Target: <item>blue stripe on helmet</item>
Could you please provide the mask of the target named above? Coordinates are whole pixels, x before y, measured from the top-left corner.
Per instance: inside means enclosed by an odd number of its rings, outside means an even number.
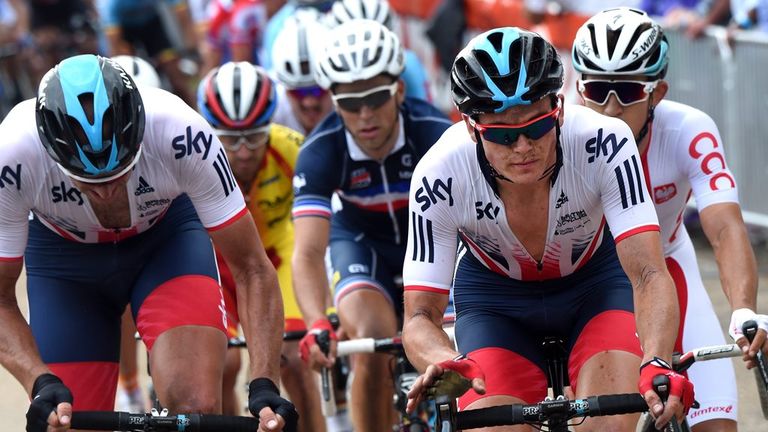
[[[93,150],[97,152],[103,149],[102,133],[103,129],[103,115],[110,106],[98,57],[91,55],[79,55],[62,61],[59,66],[59,77],[64,96],[65,106],[67,114],[75,118],[81,126]],[[112,145],[107,165],[102,170],[95,167],[82,150],[80,143],[76,144],[79,157],[88,174],[97,175],[110,172],[118,167],[117,152],[114,132],[111,138]],[[85,93],[93,93],[93,125],[89,122],[78,97]]]
[[[502,91],[488,75],[486,71],[482,70],[485,81],[489,89],[493,94],[492,99],[503,104],[493,112],[499,113],[510,107],[518,105],[530,105],[531,101],[523,100],[522,96],[530,90],[530,87],[526,87],[527,73],[523,56],[521,52],[520,69],[514,95],[509,96]],[[502,51],[498,53],[487,38],[484,38],[475,45],[474,49],[483,51],[489,54],[496,67],[500,75],[508,75],[511,69],[509,52],[513,42],[520,37],[519,31],[510,28],[502,30],[503,36],[501,45]]]
[[[649,75],[656,75],[660,73],[663,69],[667,62],[667,53],[669,46],[667,42],[662,40],[659,47],[660,53],[658,60],[652,65],[647,65],[643,73]]]

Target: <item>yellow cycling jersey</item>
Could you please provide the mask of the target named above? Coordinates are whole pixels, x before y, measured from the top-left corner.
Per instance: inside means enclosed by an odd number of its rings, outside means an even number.
[[[281,245],[289,231],[292,238],[291,212],[293,197],[292,178],[299,149],[304,139],[303,135],[282,125],[273,124],[270,129],[270,135],[268,147],[257,176],[246,196],[246,203],[256,223],[262,242],[267,250]]]

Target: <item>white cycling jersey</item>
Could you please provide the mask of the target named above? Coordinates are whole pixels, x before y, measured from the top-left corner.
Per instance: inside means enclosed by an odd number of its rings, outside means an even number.
[[[34,99],[17,104],[0,125],[0,201],[0,259],[22,257],[26,246],[28,218],[31,210],[49,228],[61,236],[74,241],[89,243],[116,241],[146,231],[160,219],[175,198],[185,193],[189,196],[204,226],[210,230],[223,226],[246,211],[244,200],[232,173],[220,142],[206,121],[179,98],[161,89],[140,88],[146,115],[141,157],[133,169],[127,187],[132,224],[128,229],[106,229],[101,226],[90,205],[87,196],[81,193],[47,153],[36,131]]]
[[[404,268],[404,281],[407,289],[423,290],[448,294],[452,280],[458,234],[471,253],[490,270],[517,280],[535,280],[552,279],[571,274],[588,261],[603,239],[605,224],[609,226],[616,242],[639,232],[659,229],[656,214],[644,183],[640,157],[630,129],[620,120],[603,116],[584,107],[569,105],[565,111],[565,120],[561,132],[563,165],[550,192],[546,247],[541,263],[532,258],[508,226],[502,201],[495,194],[481,173],[475,146],[462,122],[451,127],[420,161],[414,173],[410,190],[410,232]]]
[[[699,211],[710,205],[717,203],[730,202],[738,203],[737,189],[734,177],[726,165],[722,144],[718,130],[712,119],[706,114],[692,107],[675,102],[665,100],[656,105],[654,121],[649,133],[650,137],[649,144],[642,156],[648,187],[651,192],[659,218],[665,253],[669,254],[685,240],[679,235],[684,209],[692,193],[695,198]]]
[[[725,344],[722,329],[702,281],[697,264],[694,247],[683,223],[683,214],[688,200],[693,195],[699,210],[718,203],[738,203],[736,182],[726,163],[721,139],[714,121],[702,111],[680,103],[664,100],[656,106],[654,120],[649,132],[649,145],[641,155],[648,188],[651,192],[660,222],[662,240],[668,268],[677,288],[682,320],[682,336],[677,339],[676,350],[685,351],[704,346]],[[700,408],[691,410],[687,419],[692,426],[703,421],[720,418],[736,420],[738,402],[733,364],[727,359],[695,363],[689,371],[689,376],[694,384]]]

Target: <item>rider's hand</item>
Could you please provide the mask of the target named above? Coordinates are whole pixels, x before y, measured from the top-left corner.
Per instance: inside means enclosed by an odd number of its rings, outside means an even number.
[[[280,431],[295,432],[297,428],[298,418],[299,416],[293,404],[280,396],[278,387],[269,378],[256,378],[250,382],[249,387],[248,407],[252,415],[259,418],[259,430],[271,432]]]
[[[330,368],[334,365],[336,353],[336,343],[338,339],[330,321],[326,318],[321,318],[314,322],[306,334],[300,341],[299,345],[301,358],[313,369],[318,370],[323,367]],[[325,355],[318,344],[317,337],[322,331],[327,331],[330,339],[330,349],[328,355]]]
[[[47,432],[50,425],[52,431],[64,431],[69,429],[71,420],[73,396],[70,391],[57,376],[50,374],[42,374],[34,381],[32,392],[32,402],[26,414],[27,422],[26,432]]]
[[[657,429],[662,430],[674,415],[680,423],[695,401],[693,384],[684,376],[673,371],[669,365],[664,360],[654,357],[654,359],[643,364],[640,369],[639,390],[649,406],[651,413],[656,420],[655,424]],[[662,402],[659,396],[653,389],[653,378],[659,375],[666,375],[669,380],[669,396],[666,403]]]
[[[759,315],[747,308],[744,308],[733,311],[729,328],[729,333],[732,338],[740,347],[744,355],[743,359],[746,363],[748,370],[756,366],[755,359],[757,352],[761,349],[768,354],[768,343],[766,343],[768,328],[768,315]],[[751,344],[743,334],[742,329],[745,322],[753,319],[758,324],[758,330]]]
[[[477,363],[468,357],[460,356],[452,360],[445,361],[428,366],[425,372],[416,379],[408,394],[408,400],[406,408],[407,413],[413,412],[416,408],[427,396],[444,395],[455,398],[463,394],[471,388],[479,394],[485,394],[485,375]]]

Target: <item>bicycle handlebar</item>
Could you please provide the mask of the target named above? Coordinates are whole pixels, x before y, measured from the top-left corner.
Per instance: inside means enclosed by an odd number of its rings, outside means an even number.
[[[592,396],[584,399],[570,400],[565,399],[544,401],[536,404],[515,404],[468,410],[455,413],[455,420],[456,430],[461,430],[497,426],[539,423],[556,416],[564,416],[568,418],[587,416],[604,416],[642,412],[648,409],[646,402],[640,394],[618,394],[614,395]],[[448,432],[453,431],[448,423],[440,419],[440,413],[445,413],[438,407],[438,432]]]
[[[189,432],[252,432],[258,428],[259,420],[251,417],[245,417],[197,414],[181,414],[165,416],[159,416],[148,414],[132,414],[125,412],[97,411],[78,411],[73,413],[71,424],[73,429],[86,430],[133,431],[160,432],[170,431]]]

